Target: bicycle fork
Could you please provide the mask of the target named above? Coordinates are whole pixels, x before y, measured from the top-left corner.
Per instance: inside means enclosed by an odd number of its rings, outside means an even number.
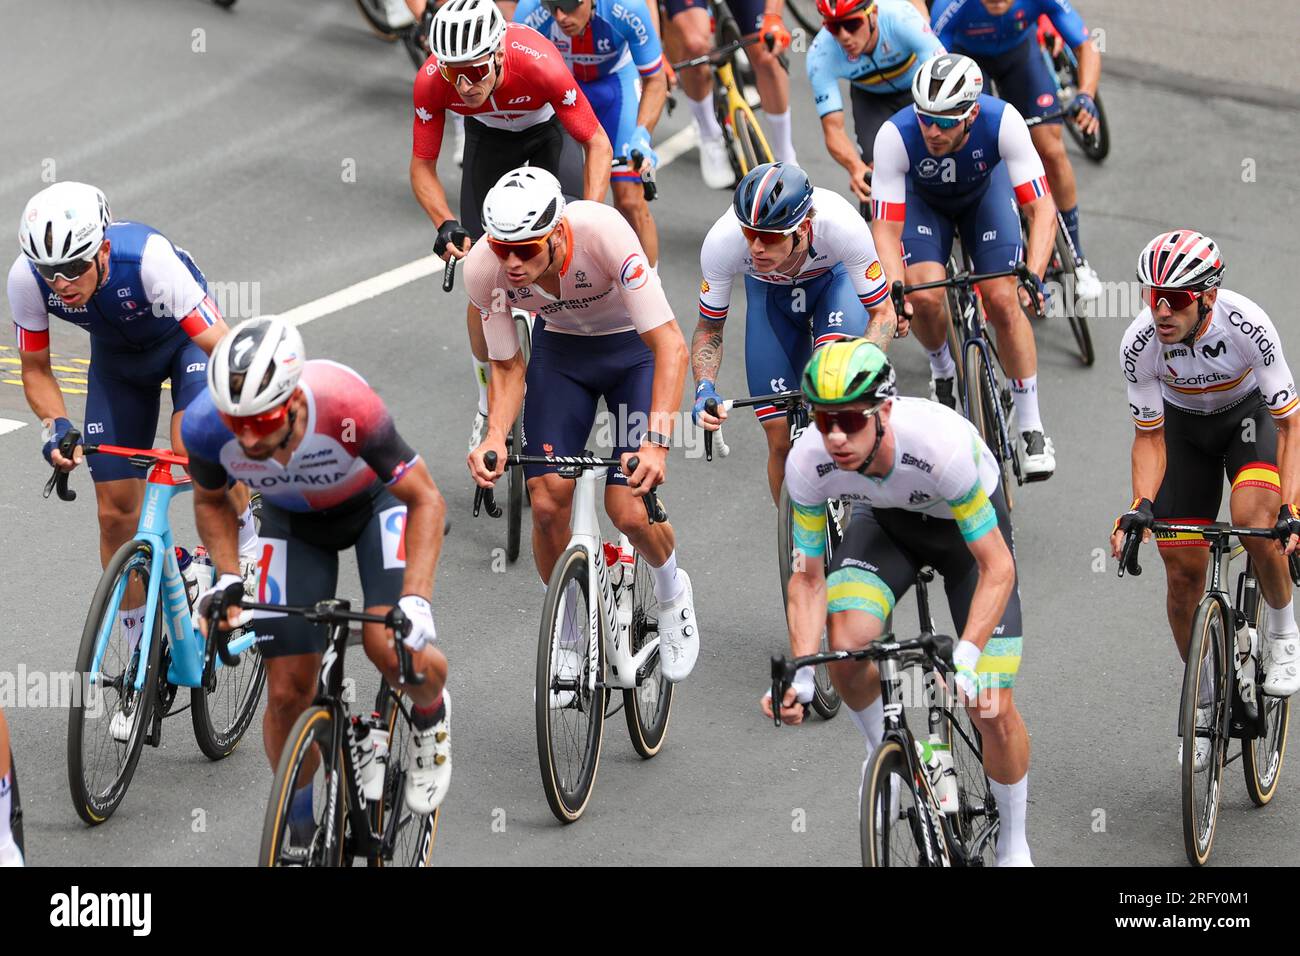
[[[906,756],[908,770],[915,792],[922,798],[916,801],[917,820],[912,821],[912,826],[921,828],[919,844],[923,846],[927,866],[950,866],[950,861],[943,826],[943,814],[930,782],[928,773],[920,766],[918,754],[911,734],[906,731],[902,720],[903,708],[900,671],[896,660],[887,657],[878,662],[886,729],[884,739],[894,738],[901,744]],[[931,707],[929,721],[933,727],[936,717]]]

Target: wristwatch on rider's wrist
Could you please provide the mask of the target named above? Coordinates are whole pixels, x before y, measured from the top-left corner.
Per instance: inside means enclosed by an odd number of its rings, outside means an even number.
[[[653,431],[647,431],[642,439],[642,444],[654,445],[666,449],[671,447],[671,441],[670,437],[661,433]]]

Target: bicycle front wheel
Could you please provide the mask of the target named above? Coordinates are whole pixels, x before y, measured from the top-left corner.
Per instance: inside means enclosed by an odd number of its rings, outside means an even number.
[[[1074,250],[1058,224],[1055,240],[1055,258],[1061,281],[1062,306],[1069,324],[1083,365],[1090,367],[1095,363],[1095,353],[1086,317],[1080,311],[1073,293],[1076,284],[1072,281],[1068,284],[1063,280],[1067,274],[1073,278],[1075,274]]]
[[[342,778],[343,756],[341,748],[330,752],[334,730],[334,718],[331,709],[314,705],[302,713],[287,738],[275,776],[264,819],[258,865],[270,867],[321,867],[342,865],[345,839],[344,826],[346,797]],[[313,794],[312,820],[299,824],[291,820],[290,813],[299,780],[304,777],[310,780]],[[327,836],[332,845],[326,850]]]
[[[1202,865],[1208,860],[1213,842],[1222,786],[1222,774],[1227,743],[1228,663],[1225,656],[1226,630],[1221,606],[1216,599],[1208,597],[1202,600],[1194,618],[1185,668],[1180,713],[1182,808],[1184,841],[1187,858],[1194,865]]]
[[[996,854],[999,831],[999,814],[982,761],[982,741],[970,718],[968,709],[955,703],[945,709],[941,736],[949,745],[958,786],[958,810],[953,822],[967,857],[967,865],[996,867]]]
[[[746,174],[758,165],[774,161],[769,147],[752,114],[745,109],[735,109],[732,114],[732,124],[735,140],[735,147],[740,164],[742,175]]]
[[[265,679],[265,662],[256,643],[239,655],[236,666],[228,666],[219,660],[214,662],[213,671],[214,688],[210,691],[202,687],[191,689],[191,709],[193,729],[200,750],[211,760],[223,759],[235,750],[251,723],[261,700]]]
[[[904,743],[897,738],[886,738],[864,767],[859,812],[861,852],[864,867],[919,867],[944,865],[945,850],[941,836],[937,831],[926,794],[920,790],[911,770]]]
[[[1256,806],[1263,806],[1272,800],[1279,782],[1288,734],[1290,699],[1262,695],[1262,655],[1256,654],[1255,661],[1256,685],[1254,691],[1257,704],[1263,708],[1262,721],[1263,733],[1254,737],[1242,737],[1242,763],[1248,795]],[[1253,609],[1249,613],[1247,624],[1253,628],[1258,628],[1260,613],[1263,602],[1256,592]],[[1253,576],[1253,568],[1248,560],[1245,574]]]
[[[79,685],[68,712],[67,763],[70,794],[77,813],[86,824],[98,825],[110,817],[126,794],[146,736],[152,726],[162,645],[162,606],[155,615],[153,631],[142,651],[143,635],[133,645],[119,613],[123,603],[139,601],[138,613],[142,615],[151,584],[152,547],[146,542],[134,539],[123,544],[108,563],[92,598],[77,658],[76,672]],[[91,673],[97,653],[100,657],[99,669]],[[144,668],[143,683],[137,679]]]
[[[1012,489],[1013,467],[1003,440],[1003,425],[999,411],[996,381],[985,350],[974,342],[968,342],[964,357],[965,405],[969,419],[998,461],[1003,491],[1009,512],[1014,506]],[[1011,436],[1006,436],[1008,445],[1015,439]]]
[[[661,749],[669,721],[675,685],[663,676],[658,655],[655,656],[638,688],[623,690],[625,716],[633,747],[643,759],[653,758]],[[656,603],[653,585],[653,573],[642,555],[637,553],[633,567],[632,602],[632,620],[629,632],[629,650],[634,656],[657,635],[657,620],[650,614]]]
[[[575,545],[564,553],[554,567],[543,609],[536,664],[535,717],[539,762],[544,790],[551,810],[561,823],[573,823],[583,814],[591,795],[601,752],[606,699],[604,646],[601,633],[591,635],[591,600],[600,600],[588,593],[589,557],[584,547]],[[596,653],[594,662],[589,647],[594,636]]]
[[[508,562],[512,563],[516,561],[520,553],[525,492],[525,478],[523,466],[518,465],[508,469],[507,547],[506,554]],[[525,368],[530,360],[531,348],[530,330],[527,317],[516,314],[515,318],[517,334]],[[508,454],[523,454],[523,411],[522,406],[512,426],[507,449]]]
[[[432,854],[439,821],[439,809],[428,815],[413,813],[405,804],[405,785],[408,772],[408,748],[411,731],[408,707],[402,692],[393,690],[385,684],[380,689],[375,709],[388,732],[389,752],[381,798],[368,806],[372,829],[380,836],[383,852],[377,862],[377,866],[414,867],[432,866]]]

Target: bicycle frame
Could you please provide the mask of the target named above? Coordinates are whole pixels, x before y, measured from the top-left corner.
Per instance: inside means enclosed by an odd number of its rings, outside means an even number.
[[[145,542],[150,548],[149,580],[140,646],[141,660],[147,660],[154,637],[155,618],[160,612],[164,615],[171,651],[167,680],[179,686],[197,688],[202,686],[205,660],[205,640],[191,617],[188,600],[175,555],[174,541],[168,518],[168,509],[173,496],[192,490],[189,476],[177,478],[170,473],[177,456],[161,457],[150,467],[135,540]],[[96,685],[114,621],[112,614],[106,616],[97,638],[95,654],[88,680]],[[250,629],[229,642],[230,653],[237,654],[252,647],[258,638]],[[129,579],[124,575],[118,581],[113,597],[113,608],[120,608]],[[137,692],[142,689],[147,668],[136,668],[134,687]],[[224,666],[219,657],[214,659],[214,667]]]
[[[634,655],[629,652],[628,636],[618,622],[616,598],[606,562],[596,506],[596,486],[607,477],[608,467],[586,469],[576,480],[572,504],[571,537],[566,548],[582,547],[588,554],[588,594],[597,596],[597,601],[590,601],[588,659],[593,691],[599,662],[599,649],[596,641],[604,637],[604,644],[609,663],[610,676],[604,687],[621,689],[634,689],[640,686],[659,651],[658,634]],[[626,534],[620,533],[619,546],[623,554],[632,550]]]

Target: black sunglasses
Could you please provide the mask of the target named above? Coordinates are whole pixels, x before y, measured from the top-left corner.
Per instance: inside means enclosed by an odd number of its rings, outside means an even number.
[[[553,17],[557,9],[569,15],[573,14],[581,5],[584,0],[541,0],[542,5]]]

